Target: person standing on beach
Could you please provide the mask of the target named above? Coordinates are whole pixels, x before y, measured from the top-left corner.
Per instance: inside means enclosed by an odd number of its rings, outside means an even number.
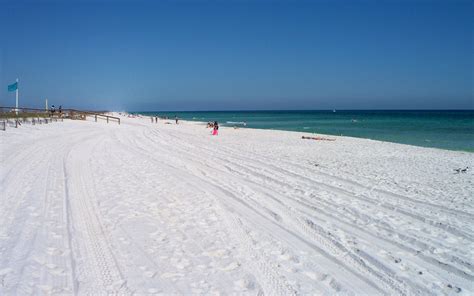
[[[175,117],[175,123],[178,124],[178,118],[176,114]]]
[[[216,120],[213,125],[213,130],[212,135],[218,135],[218,130],[219,128],[218,123]]]

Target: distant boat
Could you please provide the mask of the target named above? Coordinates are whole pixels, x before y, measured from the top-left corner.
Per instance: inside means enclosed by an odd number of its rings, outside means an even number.
[[[336,109],[333,109],[333,113],[336,113]]]

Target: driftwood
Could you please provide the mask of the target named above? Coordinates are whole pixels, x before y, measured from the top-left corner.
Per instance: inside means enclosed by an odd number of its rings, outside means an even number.
[[[320,140],[329,141],[335,141],[336,139],[325,138],[321,137],[312,137],[302,136],[302,139]]]

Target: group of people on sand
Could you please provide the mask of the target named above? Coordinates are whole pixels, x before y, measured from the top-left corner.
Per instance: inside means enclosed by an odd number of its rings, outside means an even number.
[[[218,136],[219,124],[217,121],[212,122],[212,121],[209,122],[207,122],[206,128],[211,128],[212,130],[211,134],[214,136]],[[318,136],[316,137],[302,136],[302,139],[318,140],[329,141],[335,141],[335,139],[320,137]],[[155,123],[158,121],[158,118],[167,119],[169,119],[169,117],[160,117],[156,116],[151,118],[152,123],[154,119]],[[179,119],[176,115],[175,117],[175,123],[178,124],[179,120]],[[246,122],[244,122],[244,126],[246,126]]]
[[[218,135],[219,126],[217,121],[213,121],[215,122],[208,122],[206,128],[210,128],[214,129],[212,131],[212,135]]]
[[[217,121],[213,121],[215,122],[208,122],[207,124],[207,128],[212,128],[212,130],[211,134],[214,135],[218,135],[219,125]],[[155,117],[150,117],[152,123],[157,123],[158,121],[158,119],[169,119],[169,117],[167,116],[163,117],[157,116],[153,116]],[[179,119],[176,115],[175,117],[175,123],[178,124],[179,124]],[[165,124],[172,124],[169,122],[165,122]]]
[[[50,109],[50,117],[54,116],[56,113],[56,109],[54,105],[52,105]],[[60,105],[58,109],[58,113],[57,113],[59,116],[60,118],[62,115],[62,106]]]
[[[163,117],[157,116],[153,116],[155,117],[150,117],[151,119],[152,124],[153,122],[157,123],[158,121],[158,119],[163,119],[167,120],[170,118],[167,116]],[[179,119],[176,114],[175,119],[175,123],[178,124],[179,124]],[[167,124],[166,122],[165,124]]]

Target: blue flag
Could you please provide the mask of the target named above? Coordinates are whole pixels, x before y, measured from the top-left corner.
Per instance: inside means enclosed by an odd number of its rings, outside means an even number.
[[[10,85],[8,85],[8,91],[16,91],[18,88],[18,82],[16,82]]]

